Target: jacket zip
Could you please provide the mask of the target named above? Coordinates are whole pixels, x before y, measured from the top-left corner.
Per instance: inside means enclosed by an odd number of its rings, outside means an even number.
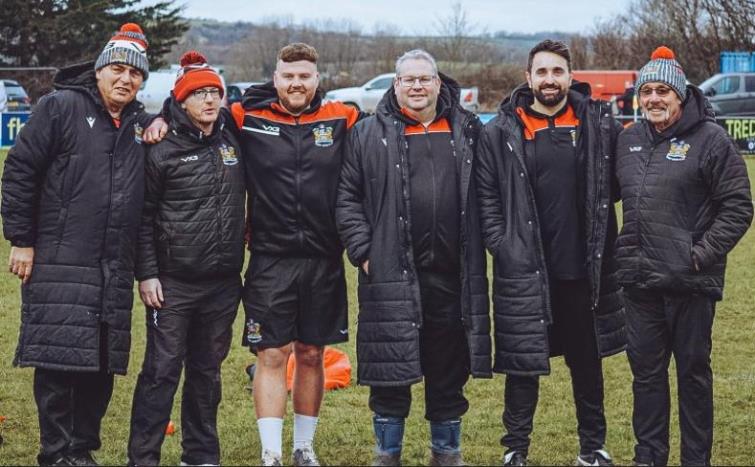
[[[430,161],[432,184],[432,214],[431,225],[430,248],[430,256],[429,261],[431,265],[434,261],[437,236],[437,196],[436,198],[437,190],[436,182],[435,161],[432,151],[428,129],[424,126],[424,136],[427,149],[430,157]]]
[[[295,141],[295,147],[296,151],[295,158],[295,181],[296,213],[297,235],[300,248],[304,249],[304,237],[301,225],[302,225],[301,218],[301,139],[299,136],[301,129],[299,117],[295,117],[295,130],[296,134]]]
[[[213,195],[215,199],[215,203],[217,220],[216,231],[217,229],[217,238],[216,245],[218,249],[218,253],[216,267],[216,273],[220,273],[222,258],[223,243],[222,234],[222,216],[219,202],[221,186],[220,173],[219,173],[222,168],[217,163],[219,157],[223,157],[216,150],[214,145],[210,143],[210,154],[213,168],[215,191]]]

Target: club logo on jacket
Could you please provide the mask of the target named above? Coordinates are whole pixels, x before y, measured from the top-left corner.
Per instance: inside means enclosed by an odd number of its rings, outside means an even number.
[[[92,129],[95,122],[95,117],[88,116],[87,115],[86,120],[89,125]]]
[[[246,324],[246,339],[248,344],[256,344],[262,341],[261,331],[261,327],[260,323],[256,322],[250,318]]]
[[[314,135],[315,141],[315,145],[319,147],[328,147],[333,145],[333,127],[327,127],[322,123],[315,127],[312,131]]]
[[[668,154],[666,156],[667,159],[671,161],[684,161],[691,146],[683,141],[683,140],[678,142],[672,141],[670,147]]]
[[[136,143],[141,144],[142,144],[143,140],[142,138],[144,129],[137,123],[134,123],[134,129],[135,139]]]
[[[230,147],[223,143],[219,149],[224,164],[230,166],[237,165],[238,161],[237,155],[234,147]]]

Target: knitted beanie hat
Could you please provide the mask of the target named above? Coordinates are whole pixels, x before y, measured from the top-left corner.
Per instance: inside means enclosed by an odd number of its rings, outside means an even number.
[[[651,82],[660,82],[668,85],[677,93],[681,100],[686,99],[686,76],[680,64],[676,61],[674,53],[669,47],[661,46],[654,50],[651,56],[651,60],[640,70],[638,79],[635,84],[635,88],[638,92],[644,84]]]
[[[149,65],[147,53],[148,42],[140,26],[134,23],[127,23],[122,25],[119,31],[114,34],[97,59],[95,65],[95,71],[111,64],[124,64],[132,66],[140,70],[143,74],[145,81],[148,77],[149,71]]]
[[[180,68],[178,72],[173,92],[175,97],[178,102],[183,102],[189,95],[194,90],[205,87],[214,87],[219,89],[221,97],[224,95],[224,90],[223,83],[218,73],[208,65],[205,56],[198,52],[193,50],[183,54],[180,60]]]

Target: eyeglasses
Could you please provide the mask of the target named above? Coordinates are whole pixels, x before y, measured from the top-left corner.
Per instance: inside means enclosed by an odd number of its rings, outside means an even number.
[[[212,88],[210,89],[197,89],[192,92],[192,96],[200,100],[205,100],[209,94],[213,99],[219,99],[221,94],[220,90],[216,88]]]
[[[655,92],[657,96],[662,98],[668,96],[672,92],[671,88],[664,86],[659,86],[654,88],[647,86],[643,86],[639,92],[640,96],[645,97],[649,97]]]
[[[419,82],[420,86],[426,87],[432,84],[436,77],[427,75],[427,76],[414,77],[412,76],[401,76],[397,77],[398,80],[401,86],[409,88],[413,86],[415,82]]]

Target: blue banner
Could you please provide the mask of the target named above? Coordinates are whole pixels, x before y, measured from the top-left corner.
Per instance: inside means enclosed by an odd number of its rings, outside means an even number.
[[[9,112],[0,114],[0,147],[9,147],[14,145],[16,137],[17,137],[21,129],[29,118],[30,112]]]

